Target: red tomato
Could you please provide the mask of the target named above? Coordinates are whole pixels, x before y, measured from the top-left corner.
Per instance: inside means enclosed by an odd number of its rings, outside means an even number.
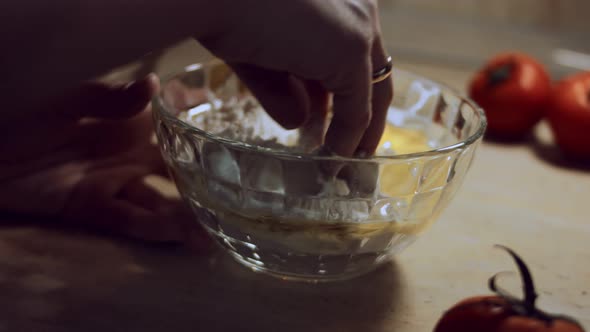
[[[499,324],[512,314],[512,311],[503,298],[496,296],[478,296],[461,301],[449,310],[439,322],[434,331],[439,332],[453,331],[458,332],[468,331],[489,332],[497,331]],[[481,323],[486,322],[485,326]]]
[[[563,79],[554,86],[549,105],[547,111],[547,115],[557,143],[566,155],[579,159],[590,159],[590,72],[583,72]]]
[[[520,314],[513,309],[512,305],[499,296],[481,296],[467,299],[459,303],[449,310],[445,315],[438,323],[434,332],[539,332],[583,332],[582,328],[577,324],[566,320],[554,319],[550,321],[546,321],[525,315]]]
[[[460,302],[447,311],[436,325],[434,332],[584,332],[580,324],[573,319],[565,316],[548,314],[536,308],[535,303],[537,297],[532,278],[527,267],[520,257],[511,250],[505,247],[501,247],[513,257],[519,269],[523,281],[524,299],[518,299],[496,287],[496,275],[490,279],[490,288],[499,295],[473,297]]]
[[[510,139],[521,138],[527,134],[543,116],[545,108],[551,93],[551,82],[549,76],[541,64],[527,55],[518,53],[505,53],[497,56],[490,60],[475,76],[469,85],[469,96],[484,109],[488,120],[488,133],[496,137]]]

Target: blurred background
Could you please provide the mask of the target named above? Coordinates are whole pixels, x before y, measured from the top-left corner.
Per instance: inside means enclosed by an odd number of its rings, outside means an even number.
[[[416,61],[434,62],[469,68],[479,65],[493,54],[506,50],[519,50],[534,56],[547,66],[555,78],[576,70],[585,69],[590,71],[590,21],[587,16],[590,11],[590,1],[584,0],[450,0],[446,1],[428,0],[380,0],[384,36],[393,54]]]
[[[463,89],[471,73],[493,55],[502,51],[517,50],[530,54],[545,65],[554,79],[581,70],[590,70],[590,21],[587,16],[590,11],[590,0],[497,0],[493,1],[475,0],[380,0],[380,6],[384,38],[390,52],[394,57],[396,65],[444,82],[458,89]],[[188,40],[168,50],[155,52],[147,56],[140,62],[115,71],[105,78],[115,80],[124,80],[154,71],[162,75],[178,70],[189,64],[204,60],[209,55],[194,40]]]

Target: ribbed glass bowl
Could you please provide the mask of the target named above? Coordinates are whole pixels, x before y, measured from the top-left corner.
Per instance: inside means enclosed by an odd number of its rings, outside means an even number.
[[[430,147],[423,152],[361,159],[321,156],[299,151],[263,147],[225,138],[205,131],[179,118],[181,114],[204,114],[208,112],[223,112],[232,108],[258,104],[228,67],[218,61],[188,66],[184,71],[163,80],[161,92],[153,101],[153,111],[157,135],[162,154],[181,194],[193,211],[195,218],[221,246],[239,262],[253,269],[286,279],[318,281],[350,278],[370,271],[408,246],[437,219],[455,195],[469,168],[486,127],[485,115],[474,103],[442,85],[401,70],[394,70],[395,96],[388,114],[388,124],[423,134]],[[334,177],[326,170],[335,165],[347,175]],[[227,130],[240,131],[242,123],[237,121]]]

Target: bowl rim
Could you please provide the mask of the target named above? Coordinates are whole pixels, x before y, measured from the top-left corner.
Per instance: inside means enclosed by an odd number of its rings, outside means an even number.
[[[456,143],[438,148],[425,151],[387,156],[377,155],[362,158],[358,157],[346,157],[335,155],[322,155],[307,153],[296,153],[259,146],[214,135],[191,125],[173,116],[169,110],[170,106],[161,98],[162,90],[152,98],[152,109],[154,120],[159,117],[168,125],[179,128],[182,133],[187,132],[206,140],[230,147],[234,149],[265,155],[275,158],[286,159],[292,159],[306,161],[366,162],[410,160],[441,155],[471,146],[482,138],[487,128],[487,119],[483,109],[473,100],[456,89],[438,81],[430,79],[403,69],[394,68],[394,73],[400,73],[405,76],[414,78],[440,87],[453,94],[469,105],[480,119],[480,125],[474,133]],[[215,58],[211,60],[196,63],[185,66],[182,71],[177,71],[162,77],[161,82],[164,83],[188,73],[200,70],[205,67],[225,63],[219,59]]]

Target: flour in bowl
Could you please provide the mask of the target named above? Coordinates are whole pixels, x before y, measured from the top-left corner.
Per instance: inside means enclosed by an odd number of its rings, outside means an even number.
[[[316,218],[331,208],[338,220],[361,221],[369,216],[366,204],[340,204],[333,206],[331,199],[310,199],[311,196],[330,198],[337,196],[344,197],[351,191],[345,180],[322,174],[318,167],[319,163],[310,161],[302,162],[282,161],[263,154],[242,152],[238,160],[225,148],[219,143],[212,142],[204,145],[203,156],[206,168],[211,176],[223,181],[211,180],[217,184],[209,189],[211,194],[220,191],[219,198],[234,206],[240,205],[245,209],[271,209],[274,202],[256,199],[245,194],[241,195],[240,202],[230,202],[232,196],[221,192],[225,190],[223,182],[250,188],[255,188],[261,192],[270,192],[291,197],[287,204],[289,209],[300,218]],[[301,129],[287,130],[274,121],[254,99],[246,99],[239,102],[227,103],[223,105],[214,101],[210,103],[200,105],[180,114],[179,118],[193,126],[219,137],[283,152],[300,153],[317,151],[322,142],[326,119],[315,119]]]
[[[247,99],[228,106],[222,105],[215,101],[209,104],[203,104],[184,112],[179,115],[180,119],[200,129],[216,136],[252,145],[281,150],[290,151],[296,150],[297,144],[300,137],[299,130],[287,130],[282,127],[267,114],[262,107],[250,99]]]

